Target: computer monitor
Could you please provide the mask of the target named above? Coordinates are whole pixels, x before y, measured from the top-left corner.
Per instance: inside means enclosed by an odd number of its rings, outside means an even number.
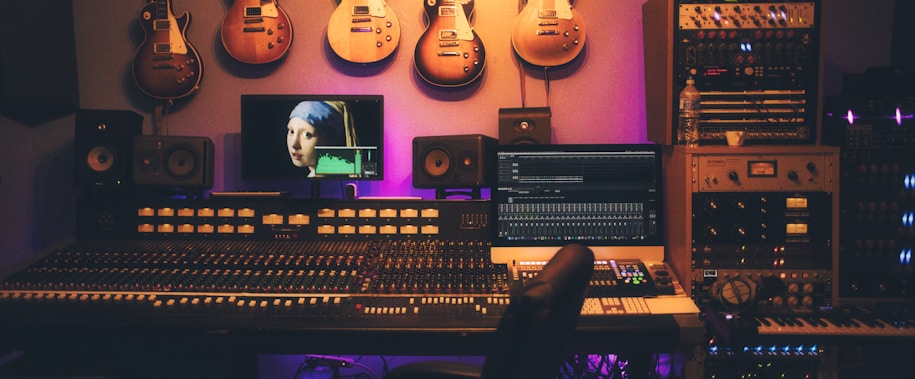
[[[663,261],[664,253],[662,226],[662,192],[661,146],[652,144],[596,144],[582,145],[545,144],[541,145],[500,145],[495,154],[495,176],[491,193],[492,215],[492,260],[496,263],[507,263],[518,259],[547,261],[563,244],[580,243],[591,247],[598,259],[639,259],[647,261]]]
[[[251,95],[241,95],[241,141],[242,179],[250,180],[384,180],[383,154],[384,112],[383,95],[325,95],[309,94],[287,95]]]

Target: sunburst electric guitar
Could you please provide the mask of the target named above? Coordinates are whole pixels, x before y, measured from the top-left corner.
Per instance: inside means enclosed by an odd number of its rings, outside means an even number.
[[[525,61],[534,65],[549,67],[562,65],[571,61],[577,57],[583,48],[586,34],[584,25],[577,11],[573,8],[568,0],[528,0],[527,4],[515,19],[511,33],[512,46],[518,55]]]
[[[185,32],[190,20],[190,14],[186,12],[179,18],[174,17],[169,0],[154,0],[145,5],[141,10],[139,20],[145,32],[145,38],[135,54],[132,70],[133,76],[141,91],[154,98],[163,99],[173,99],[185,97],[199,89],[203,67],[198,54],[194,47],[186,38]]]
[[[342,0],[331,16],[327,30],[327,37],[329,44],[335,53],[344,60],[356,63],[370,63],[383,60],[394,52],[399,44],[401,32],[400,24],[393,10],[388,6],[384,0]]]
[[[235,0],[224,19],[220,32],[222,43],[229,55],[240,62],[252,64],[260,64],[273,62],[285,56],[289,49],[292,42],[293,32],[292,25],[286,13],[278,4],[276,0]]]
[[[417,43],[414,55],[414,66],[421,77],[431,84],[447,87],[467,85],[481,75],[485,64],[485,51],[483,43],[468,21],[473,9],[473,0],[423,0],[429,24]]]

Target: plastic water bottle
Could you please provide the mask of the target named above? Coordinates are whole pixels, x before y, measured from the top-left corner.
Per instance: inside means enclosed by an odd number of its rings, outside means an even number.
[[[699,145],[699,133],[698,128],[700,120],[700,94],[695,85],[695,80],[690,76],[686,81],[686,86],[679,94],[678,142],[679,145],[694,147]]]

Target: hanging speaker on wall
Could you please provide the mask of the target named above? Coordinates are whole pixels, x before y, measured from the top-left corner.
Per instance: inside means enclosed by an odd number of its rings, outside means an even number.
[[[551,144],[551,132],[550,123],[551,111],[549,107],[536,107],[534,108],[507,108],[499,109],[499,144],[506,145],[535,144]]]
[[[499,142],[494,138],[479,134],[467,135],[437,136],[416,137],[413,140],[413,185],[417,188],[432,188],[437,189],[437,199],[446,197],[448,189],[473,189],[471,195],[475,198],[479,197],[479,189],[489,185],[489,179],[491,175],[491,165],[486,161]]]
[[[75,161],[74,174],[74,182],[76,186],[86,188],[112,189],[131,184],[131,157],[133,153],[133,137],[142,133],[142,116],[134,112],[125,110],[81,110],[77,112],[74,142]]]
[[[133,172],[135,185],[142,186],[174,187],[189,188],[212,188],[214,179],[214,143],[207,137],[161,136],[136,136],[134,140],[134,157]]]

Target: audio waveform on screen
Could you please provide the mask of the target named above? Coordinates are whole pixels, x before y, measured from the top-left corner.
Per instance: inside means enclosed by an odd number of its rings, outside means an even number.
[[[317,174],[356,174],[360,171],[356,169],[361,166],[361,154],[357,149],[351,157],[350,157],[328,153],[323,154],[318,157],[316,168]]]

